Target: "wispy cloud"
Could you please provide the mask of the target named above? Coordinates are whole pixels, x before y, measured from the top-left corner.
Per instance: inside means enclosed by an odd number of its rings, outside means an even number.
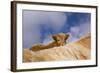
[[[70,33],[69,31],[70,37],[68,41],[71,42],[77,41],[77,40],[86,34],[90,32],[91,29],[89,28],[91,27],[89,22],[84,22],[86,23],[82,23],[78,26],[74,26],[70,28]]]

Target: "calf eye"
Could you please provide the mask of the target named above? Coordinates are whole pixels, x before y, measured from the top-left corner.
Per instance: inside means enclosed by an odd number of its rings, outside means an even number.
[[[60,41],[60,39],[57,39],[57,41]]]

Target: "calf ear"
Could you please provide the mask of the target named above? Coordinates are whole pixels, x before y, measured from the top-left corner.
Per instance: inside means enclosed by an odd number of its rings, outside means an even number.
[[[51,37],[56,41],[57,41],[57,37],[58,36],[54,35]]]
[[[66,34],[65,36],[65,40],[67,40],[69,38],[69,34]]]

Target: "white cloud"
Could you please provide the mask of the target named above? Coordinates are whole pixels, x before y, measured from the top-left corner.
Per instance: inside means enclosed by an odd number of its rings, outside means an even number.
[[[52,42],[53,41],[54,41],[52,37],[52,35],[49,35],[44,39],[43,44],[47,44]]]
[[[62,13],[52,12],[54,13],[49,15],[49,16],[51,24],[51,27],[56,31],[57,31],[62,28],[62,26],[66,23],[67,17],[64,13]]]
[[[74,26],[70,28],[70,33],[69,31],[70,36],[69,40],[67,41],[72,42],[76,41],[89,32],[90,32],[91,29],[89,28],[91,27],[89,22],[84,22],[86,23],[83,23],[78,26]]]
[[[78,26],[73,26],[75,27],[72,27],[71,26],[70,31],[72,34],[77,36],[78,33],[79,35],[80,29]]]

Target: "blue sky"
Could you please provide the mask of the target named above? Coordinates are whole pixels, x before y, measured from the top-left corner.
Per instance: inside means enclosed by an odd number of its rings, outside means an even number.
[[[45,44],[51,42],[52,40],[52,35],[55,34],[59,33],[61,32],[70,34],[70,38],[68,40],[69,42],[73,42],[77,40],[81,37],[85,35],[86,33],[90,32],[90,29],[91,25],[90,27],[91,22],[90,24],[91,20],[91,14],[89,13],[85,13],[69,12],[58,12],[42,11],[37,11],[27,10],[23,10],[23,17],[22,15],[23,23],[22,25],[23,29],[23,48],[30,48],[33,44],[37,44],[41,43]]]

